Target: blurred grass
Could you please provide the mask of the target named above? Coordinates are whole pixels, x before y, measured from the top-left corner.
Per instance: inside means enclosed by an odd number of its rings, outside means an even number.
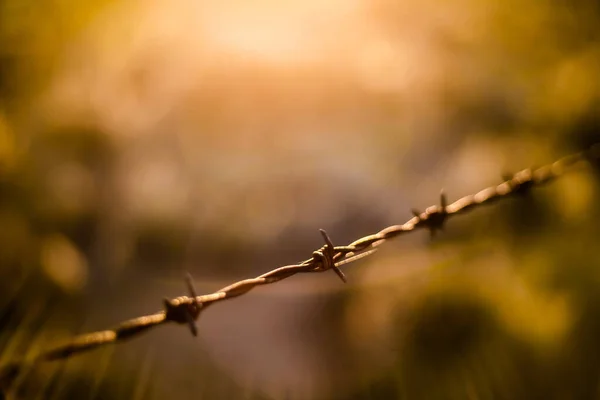
[[[302,259],[321,244],[316,229],[325,227],[337,244],[410,218],[409,208],[432,204],[443,185],[452,199],[499,181],[501,173],[540,164],[600,141],[598,7],[596,1],[504,2],[377,1],[373,2],[222,2],[0,0],[0,363],[34,356],[42,347],[158,308],[162,295],[181,295],[180,273],[190,269],[202,290],[211,291],[232,281]],[[347,269],[351,284],[341,289],[325,277],[304,277],[262,290],[208,312],[200,319],[201,340],[193,341],[170,327],[129,344],[34,369],[20,377],[15,389],[16,398],[225,398],[588,399],[600,397],[598,233],[598,168],[597,164],[529,195],[457,218],[433,243],[418,234],[392,243],[373,258]]]

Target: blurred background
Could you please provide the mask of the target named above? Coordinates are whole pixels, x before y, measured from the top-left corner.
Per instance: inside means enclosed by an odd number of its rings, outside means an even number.
[[[306,258],[323,243],[318,228],[324,228],[339,246],[411,217],[410,208],[422,209],[438,201],[440,188],[445,188],[451,201],[501,181],[501,174],[547,163],[600,140],[600,6],[596,0],[534,2],[459,0],[200,1],[188,0],[0,0],[0,364],[34,357],[39,351],[82,332],[108,328],[123,320],[160,310],[162,297],[184,295],[183,272],[190,271],[201,294]],[[524,198],[513,198],[455,219],[433,241],[425,231],[390,242],[375,255],[344,268],[350,283],[342,285],[333,273],[301,275],[210,308],[200,316],[198,339],[180,326],[166,326],[126,343],[40,366],[19,377],[14,386],[16,398],[31,399],[389,399],[600,399],[600,336],[599,165],[578,170]]]

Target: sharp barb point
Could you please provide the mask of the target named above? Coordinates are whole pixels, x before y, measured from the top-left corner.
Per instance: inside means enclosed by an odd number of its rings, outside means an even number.
[[[185,280],[188,291],[189,294],[192,299],[196,299],[197,295],[196,294],[195,288],[193,283],[193,279],[190,273],[188,271],[185,276]]]
[[[171,305],[171,300],[165,297],[164,299],[163,297],[163,304],[165,308],[165,310],[169,308]]]
[[[341,269],[336,266],[333,266],[332,268],[333,270],[339,277],[344,283],[347,283],[347,280],[344,273],[341,270]]]
[[[325,230],[321,229],[319,230],[322,235],[324,240],[326,244],[327,245],[332,249],[334,248],[333,244],[330,238],[326,232]]]
[[[197,335],[197,328],[194,320],[192,316],[188,312],[187,316],[188,320],[188,325],[193,336],[196,337]]]

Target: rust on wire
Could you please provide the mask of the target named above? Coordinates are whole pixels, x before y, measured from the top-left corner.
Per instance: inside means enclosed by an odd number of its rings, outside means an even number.
[[[423,213],[412,209],[414,217],[403,224],[390,226],[377,233],[363,237],[345,246],[334,246],[330,238],[324,230],[319,230],[326,244],[312,253],[312,257],[300,263],[277,268],[255,278],[242,280],[225,287],[211,294],[197,296],[190,274],[185,277],[188,295],[162,301],[165,310],[153,314],[132,319],[124,322],[112,329],[85,334],[75,337],[69,342],[41,353],[30,363],[12,362],[0,368],[0,389],[7,388],[24,369],[40,362],[62,359],[106,345],[129,339],[160,325],[171,322],[179,324],[187,324],[192,334],[197,335],[196,321],[202,310],[214,303],[239,296],[248,292],[257,286],[274,283],[300,273],[323,272],[332,269],[343,282],[348,281],[339,267],[370,255],[377,251],[377,247],[387,241],[420,228],[426,228],[433,237],[437,231],[442,230],[448,218],[471,210],[483,204],[490,204],[500,199],[518,195],[525,195],[534,187],[553,181],[566,172],[571,167],[583,161],[597,161],[600,157],[600,144],[595,144],[587,151],[566,156],[552,163],[536,169],[529,168],[505,177],[502,183],[484,189],[475,194],[466,196],[448,205],[446,194],[442,191],[440,197],[440,204],[428,207]]]

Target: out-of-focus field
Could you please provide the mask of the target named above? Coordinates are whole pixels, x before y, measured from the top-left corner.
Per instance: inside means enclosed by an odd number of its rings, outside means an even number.
[[[437,201],[442,186],[452,200],[499,182],[502,174],[549,162],[600,140],[600,7],[596,1],[384,0],[132,1],[0,0],[0,364],[34,357],[42,349],[82,332],[107,328],[120,321],[160,309],[162,297],[184,295],[183,271],[192,272],[198,291],[206,294],[237,280],[305,259],[323,243],[317,229],[324,228],[338,245],[411,218],[411,207],[422,209]],[[16,399],[591,399],[600,397],[600,331],[599,172],[597,164],[574,172],[549,186],[449,221],[445,232],[431,240],[425,231],[397,239],[372,256],[344,268],[350,283],[342,285],[332,273],[300,275],[211,308],[200,316],[198,339],[177,325],[161,328],[133,341],[35,368],[17,379],[13,388]]]

